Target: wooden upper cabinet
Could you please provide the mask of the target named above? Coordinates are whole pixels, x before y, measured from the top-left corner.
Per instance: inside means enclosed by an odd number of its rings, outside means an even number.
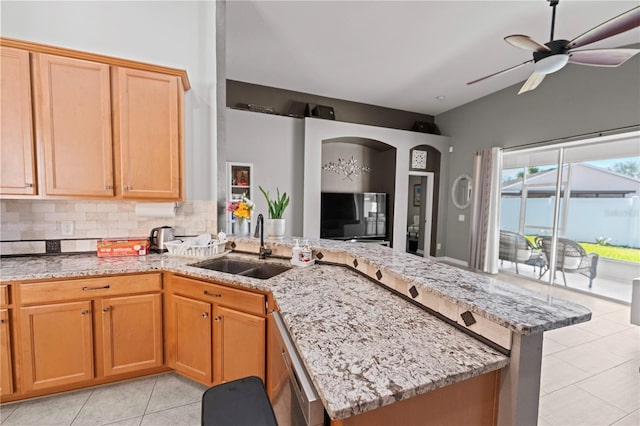
[[[110,66],[105,64],[53,55],[34,53],[36,100],[36,130],[44,163],[44,184],[46,195],[104,197],[114,196],[113,181],[113,153],[111,125]]]
[[[1,46],[0,51],[0,73],[1,77],[0,94],[0,159],[1,163],[0,172],[0,194],[9,194],[32,195],[36,194],[36,182],[31,94],[30,62],[29,51]]]
[[[121,174],[117,180],[119,184],[118,190],[123,198],[180,200],[182,196],[181,180],[182,168],[182,130],[183,90],[180,78],[175,76],[121,67],[113,67],[114,133],[117,170]]]

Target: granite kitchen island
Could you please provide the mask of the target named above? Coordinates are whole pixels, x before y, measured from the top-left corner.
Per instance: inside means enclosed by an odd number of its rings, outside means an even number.
[[[0,278],[3,283],[23,281],[159,271],[265,291],[272,294],[329,416],[335,420],[346,419],[441,389],[491,372],[500,371],[499,424],[529,424],[537,418],[537,410],[543,331],[590,320],[588,308],[516,287],[478,274],[376,245],[317,240],[311,241],[317,265],[304,268],[295,268],[273,278],[261,280],[190,267],[193,259],[156,255],[137,258],[98,258],[92,255],[45,256],[3,259]],[[254,257],[258,247],[257,240],[250,238],[236,238],[228,245],[236,251],[228,256]],[[281,257],[290,257],[292,241],[267,242],[275,256],[267,262],[286,263]]]

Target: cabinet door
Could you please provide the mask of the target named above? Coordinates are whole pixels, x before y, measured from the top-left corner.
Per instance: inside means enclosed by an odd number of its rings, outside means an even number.
[[[13,385],[12,362],[10,336],[9,317],[8,310],[0,310],[0,396],[10,395],[13,391]]]
[[[99,354],[102,359],[103,374],[107,376],[161,366],[163,365],[162,317],[161,294],[145,294],[133,296],[119,297],[97,300],[97,325],[101,334],[102,350]]]
[[[36,193],[35,163],[32,119],[31,86],[29,56],[27,51],[12,48],[0,47],[1,62],[0,73],[0,114],[1,118],[0,123],[0,159],[1,163],[0,172],[0,194],[17,194],[32,195]]]
[[[91,301],[83,301],[58,304],[28,307],[20,308],[20,320],[22,351],[22,360],[24,383],[25,390],[35,390],[90,380],[93,378],[93,355]]]
[[[225,382],[248,376],[259,376],[264,382],[265,376],[265,368],[266,348],[265,343],[266,337],[265,318],[215,305],[214,312],[214,383]]]
[[[181,154],[182,91],[179,77],[124,68],[116,68],[113,84],[116,154],[119,161],[120,183],[123,198],[179,200],[181,196]]]
[[[111,108],[109,66],[87,61],[43,54],[34,54],[34,62],[36,74],[36,127],[45,169],[45,187],[47,195],[113,197],[113,150],[111,130]]]
[[[212,339],[211,314],[212,308],[210,304],[184,297],[173,295],[171,299],[170,337],[169,366],[177,371],[204,383],[212,383]]]

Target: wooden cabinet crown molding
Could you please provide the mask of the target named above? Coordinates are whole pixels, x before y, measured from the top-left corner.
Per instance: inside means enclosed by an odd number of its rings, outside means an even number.
[[[25,41],[3,37],[0,37],[0,46],[4,46],[26,50],[33,52],[43,53],[85,60],[134,69],[154,72],[177,76],[181,79],[184,90],[187,91],[191,88],[186,70],[183,70],[114,57],[71,49],[47,45],[33,42]]]

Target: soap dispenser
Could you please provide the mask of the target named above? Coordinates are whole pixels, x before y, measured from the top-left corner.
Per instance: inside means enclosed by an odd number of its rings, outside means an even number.
[[[291,260],[295,262],[300,262],[301,260],[301,253],[302,249],[299,244],[299,240],[295,238],[295,244],[293,248],[292,249],[292,256]]]

